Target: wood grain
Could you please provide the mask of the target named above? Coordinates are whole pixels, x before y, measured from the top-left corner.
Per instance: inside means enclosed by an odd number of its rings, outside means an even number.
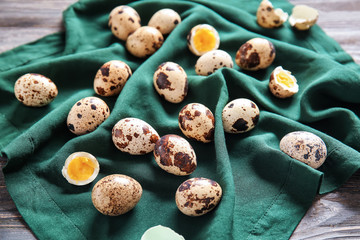
[[[308,211],[292,235],[291,239],[360,239],[360,171],[357,171],[344,185],[337,190],[325,195],[317,196],[312,206]],[[14,0],[0,0],[0,53],[29,42],[34,41],[46,35],[63,30],[62,21],[62,11],[76,0],[36,0],[32,1]],[[330,0],[289,0],[294,4],[306,4],[319,10],[320,16],[318,23],[328,35],[332,37],[353,57],[356,62],[360,64],[360,0],[344,0],[340,1]],[[0,171],[0,239],[20,239],[29,240],[36,239],[18,212],[6,188],[2,171]],[[0,158],[0,167],[4,166],[5,160]]]

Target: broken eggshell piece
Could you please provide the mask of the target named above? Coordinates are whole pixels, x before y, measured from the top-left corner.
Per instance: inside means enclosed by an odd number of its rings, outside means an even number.
[[[290,25],[298,30],[302,31],[310,29],[317,21],[319,14],[317,10],[311,7],[304,5],[297,5],[293,8],[291,16],[289,17],[289,21]]]
[[[153,227],[152,227],[145,231],[141,238],[141,240],[185,240],[185,238],[177,233],[173,230],[171,228],[160,225],[158,225]]]
[[[259,6],[258,10],[257,11],[257,23],[262,27],[267,28],[271,28],[280,27],[288,18],[288,14],[281,9],[280,8],[274,9],[272,4],[271,2],[267,0],[263,0]]]

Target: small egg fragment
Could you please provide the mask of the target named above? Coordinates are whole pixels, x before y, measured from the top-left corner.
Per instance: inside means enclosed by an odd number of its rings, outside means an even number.
[[[64,165],[62,169],[62,174],[66,179],[70,183],[74,185],[80,186],[88,184],[92,182],[97,176],[99,172],[99,164],[96,158],[92,154],[85,152],[75,152],[70,155],[66,160]]]
[[[222,112],[222,118],[224,131],[228,133],[242,133],[247,132],[253,129],[259,121],[260,113],[258,106],[252,101],[248,99],[244,98],[240,98],[232,101],[227,104],[224,108]]]
[[[292,13],[289,18],[289,22],[291,26],[298,30],[302,31],[310,29],[317,21],[319,14],[317,10],[313,8],[306,5],[297,5],[292,9]]]
[[[105,215],[112,216],[118,216],[126,213],[133,209],[137,204],[140,200],[142,195],[142,187],[138,181],[131,177],[125,175],[119,174],[113,174],[105,177],[98,181],[94,186],[92,190],[91,196],[94,207],[101,213]]]
[[[140,240],[185,240],[185,238],[177,233],[173,230],[171,228],[160,225],[157,225],[146,230],[142,236]]]
[[[177,135],[171,134],[162,136],[156,143],[153,151],[156,163],[164,170],[169,173],[180,176],[188,175],[195,171],[197,164],[195,151],[187,140]]]
[[[74,104],[69,113],[67,119],[67,123],[68,129],[72,132],[77,135],[82,135],[93,131],[102,123],[109,117],[110,113],[109,107],[107,105],[103,100],[97,97],[85,97]]]
[[[126,43],[126,49],[134,56],[140,58],[144,58],[149,56],[156,52],[162,45],[164,40],[163,36],[160,31],[153,27],[148,26],[144,26],[139,28],[127,38]]]
[[[199,75],[207,76],[213,73],[217,70],[221,68],[226,67],[232,68],[233,66],[233,61],[230,55],[226,52],[222,50],[214,50],[212,51],[206,52],[206,53],[199,57],[196,63],[195,68],[195,72]]]
[[[130,67],[124,62],[119,60],[112,60],[103,64],[96,74],[94,80],[94,89],[97,94],[101,96],[114,96],[119,94],[123,88],[128,79],[132,74]]]
[[[175,198],[176,204],[179,210],[186,215],[191,216],[200,216],[205,214],[209,212],[215,208],[221,200],[222,194],[222,188],[217,182],[207,178],[192,178],[185,181],[179,186],[176,192]]]
[[[164,62],[158,67],[153,76],[153,82],[155,89],[159,94],[161,96],[166,100],[172,103],[178,103],[183,101],[187,94],[188,90],[188,85],[187,74],[181,66],[176,63],[172,62]]]
[[[137,29],[141,27],[141,20],[139,15],[136,10],[129,6],[123,5],[114,8],[111,12],[109,16],[108,24],[114,36],[115,36],[119,39],[125,41],[131,33],[132,33]]]
[[[288,18],[288,14],[281,9],[280,8],[274,9],[273,5],[272,4],[269,0],[263,0],[260,4],[258,9],[257,12],[257,23],[262,27],[267,28],[271,28],[280,27]]]
[[[315,169],[319,168],[324,162],[327,156],[327,150],[326,146],[324,142],[321,138],[314,134],[309,132],[303,131],[294,131],[296,132],[291,132],[287,134],[281,139],[280,144],[280,150],[282,151],[291,157],[304,163]]]
[[[14,87],[14,92],[17,99],[22,103],[27,106],[34,107],[41,107],[46,105],[52,102],[56,97],[58,93],[58,90],[54,82],[48,78],[40,74],[32,73],[28,73],[23,75],[16,80]]]
[[[215,50],[219,48],[220,42],[220,38],[218,33],[216,29],[212,26],[208,24],[200,24],[198,25],[197,25],[192,28],[187,36],[187,44],[190,51],[197,56],[200,56],[209,51]]]
[[[169,34],[181,21],[181,17],[180,16],[177,12],[172,9],[166,8],[165,8],[156,12],[151,18],[148,23],[148,26],[154,27],[160,31],[163,35]]]
[[[136,118],[125,118],[118,121],[114,126],[112,130],[112,139],[114,144],[120,151],[128,153],[134,155],[142,155],[153,151],[156,143],[160,137],[154,128],[144,121],[140,119]]]
[[[237,52],[236,55],[235,61],[238,66],[245,70],[254,71],[267,68],[271,65],[275,58],[275,48],[273,44],[269,40],[262,38],[253,38],[248,41],[241,46]]]
[[[292,75],[290,71],[284,70],[280,65],[279,67],[275,68],[271,74],[269,82],[269,88],[272,94],[277,97],[280,98],[287,98],[292,96],[298,92],[299,88],[296,78]]]
[[[213,141],[214,137],[215,125],[215,119],[213,113],[205,105],[198,103],[191,103],[184,106],[179,113],[178,120],[180,129],[185,136],[192,139],[206,143]]]

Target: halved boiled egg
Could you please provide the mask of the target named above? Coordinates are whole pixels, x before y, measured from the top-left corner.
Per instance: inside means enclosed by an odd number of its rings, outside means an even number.
[[[79,186],[88,184],[92,182],[97,176],[99,172],[99,164],[96,158],[92,154],[85,152],[74,152],[66,159],[64,167],[62,169],[62,173],[68,182],[74,185],[78,185]]]
[[[194,54],[198,56],[200,56],[207,52],[218,49],[219,47],[220,42],[220,38],[218,33],[216,29],[212,26],[207,24],[199,24],[192,28],[188,35],[187,36],[187,44],[190,51]]]
[[[280,66],[276,68],[275,68],[270,76],[269,87],[270,90],[273,95],[280,98],[285,98],[290,97],[297,93],[299,89],[296,78],[292,75],[290,71],[285,70]]]

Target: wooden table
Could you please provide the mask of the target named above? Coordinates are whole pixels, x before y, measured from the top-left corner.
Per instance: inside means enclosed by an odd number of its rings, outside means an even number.
[[[317,196],[312,206],[302,220],[290,239],[327,239],[331,238],[346,239],[360,239],[360,171],[357,171],[344,185],[337,190],[325,195]],[[76,0],[35,0],[31,1],[15,0],[0,0],[0,53],[20,45],[37,39],[46,35],[63,29],[61,12]],[[319,10],[320,16],[318,23],[325,31],[329,35],[339,42],[342,47],[360,64],[360,0],[289,0],[295,4],[306,4]],[[0,171],[0,239],[36,239],[18,212],[6,188],[2,171]],[[5,160],[0,159],[0,168],[5,164]]]

